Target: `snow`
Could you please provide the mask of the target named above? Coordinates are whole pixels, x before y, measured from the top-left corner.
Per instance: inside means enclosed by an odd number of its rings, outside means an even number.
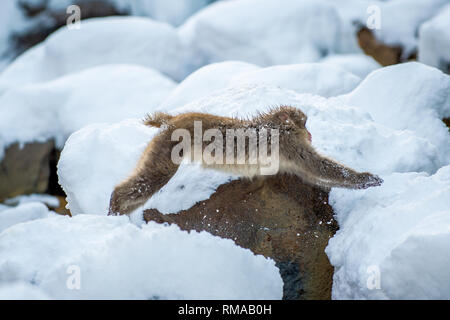
[[[261,66],[317,61],[326,54],[337,50],[340,21],[337,13],[332,4],[323,1],[309,0],[300,1],[294,0],[266,0],[262,6],[259,0],[232,1],[221,1],[211,4],[188,19],[179,29],[180,36],[193,50],[197,66],[228,60],[237,60],[252,63]]]
[[[381,187],[355,192],[339,189],[333,189],[330,195],[330,203],[336,212],[340,230],[329,242],[326,252],[335,268],[333,287],[333,299],[448,299],[450,295],[450,251],[447,246],[450,241],[450,166],[445,166],[432,176],[422,173],[395,173],[383,176],[384,183]],[[370,286],[372,277],[379,274],[380,288]]]
[[[448,73],[450,72],[450,4],[442,9],[434,18],[422,24],[419,30],[419,47],[418,45],[419,61],[421,62],[440,69]]]
[[[44,204],[39,202],[33,202],[29,203],[22,204],[17,207],[12,207],[1,210],[0,219],[0,232],[16,224],[32,220],[44,218],[49,216],[50,212]]]
[[[50,207],[57,207],[60,205],[59,200],[57,197],[49,195],[43,194],[33,194],[29,195],[22,195],[11,198],[4,200],[5,205],[19,205],[32,202],[40,202],[45,204],[49,206]]]
[[[0,158],[5,147],[17,141],[22,143],[55,139],[58,147],[62,148],[65,141],[71,133],[91,123],[98,122],[112,123],[127,118],[141,118],[151,111],[151,106],[156,106],[162,102],[175,86],[175,83],[155,70],[135,65],[103,65],[67,75],[50,81],[45,81],[17,87],[9,90],[0,97]]]
[[[234,61],[227,61],[225,62],[215,63],[202,67],[190,75],[177,86],[162,104],[160,109],[170,111],[183,106],[188,103],[219,90],[232,86],[245,85],[263,85],[276,86],[287,89],[293,90],[299,93],[308,93],[320,95],[326,97],[335,96],[350,92],[361,82],[360,78],[338,66],[315,63],[310,63],[274,66],[265,68],[261,68],[249,63]]]
[[[0,300],[46,300],[50,299],[43,291],[37,288],[33,285],[31,285],[25,282],[16,282],[7,284],[0,285]]]
[[[342,99],[345,104],[355,106],[369,113],[375,121],[399,130],[408,130],[418,137],[426,140],[439,150],[437,168],[450,162],[450,149],[448,129],[441,120],[445,117],[450,117],[450,77],[438,70],[416,62],[412,62],[384,68],[371,73],[355,90]],[[431,172],[424,167],[424,171]],[[413,161],[420,161],[419,158]]]
[[[350,72],[363,79],[369,74],[382,66],[371,57],[363,54],[333,54],[335,55],[330,55],[322,59],[320,63],[325,66],[334,66],[342,68]]]
[[[417,32],[421,24],[434,16],[440,9],[444,5],[448,3],[448,0],[396,0],[379,4],[381,21],[381,25],[380,29],[375,29],[375,34],[383,43],[394,46],[401,45],[403,49],[402,54],[403,58],[408,58],[417,48],[418,43]]]
[[[63,27],[49,36],[45,41],[25,52],[6,68],[0,76],[0,93],[9,88],[36,82],[48,81],[67,74],[106,64],[135,64],[154,69],[176,80],[181,80],[190,72],[187,68],[188,49],[183,46],[176,30],[170,25],[141,17],[108,17],[88,19],[82,22],[80,30]]]
[[[177,226],[168,226],[151,223],[140,228],[130,223],[127,217],[103,217],[92,215],[81,215],[73,218],[62,216],[56,216],[15,225],[0,234],[0,281],[7,284],[18,282],[33,284],[33,288],[51,298],[64,299],[263,299],[280,299],[282,295],[282,280],[273,260],[254,255],[250,250],[237,247],[233,241],[213,236],[205,232],[198,233],[181,231]],[[24,295],[23,288],[19,285],[8,296]]]

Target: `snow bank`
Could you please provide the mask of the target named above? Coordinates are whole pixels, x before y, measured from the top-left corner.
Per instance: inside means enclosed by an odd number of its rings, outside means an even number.
[[[335,55],[330,55],[322,59],[319,63],[325,66],[332,66],[339,67],[352,73],[363,79],[369,74],[382,66],[371,57],[363,54],[333,54]]]
[[[27,51],[16,59],[0,76],[0,93],[7,89],[15,86],[51,80],[67,74],[106,64],[135,64],[155,69],[178,81],[192,71],[187,69],[186,62],[188,55],[188,49],[183,46],[175,29],[169,25],[146,18],[134,17],[108,17],[84,20],[79,30],[63,27],[49,36],[44,42]]]
[[[175,86],[174,82],[154,70],[139,66],[131,65],[104,65],[78,72],[50,81],[21,86],[9,90],[0,97],[0,158],[4,147],[17,141],[21,142],[42,141],[49,139],[55,139],[58,147],[62,147],[65,141],[70,134],[88,124],[95,122],[116,122],[126,118],[142,118],[156,106],[160,104]]]
[[[282,295],[282,281],[274,262],[261,256],[256,256],[248,250],[236,246],[232,241],[213,236],[205,232],[185,232],[174,226],[167,226],[150,223],[139,228],[129,222],[127,217],[102,217],[90,215],[71,217],[57,216],[15,225],[0,234],[0,272],[1,276],[0,281],[7,284],[13,282],[23,282],[34,285],[40,291],[52,298],[63,299],[280,299]]]
[[[267,0],[262,6],[259,0],[233,1],[220,1],[210,5],[191,17],[180,27],[179,32],[182,38],[194,51],[194,57],[198,66],[227,60],[238,60],[252,63],[262,66],[318,61],[321,57],[337,49],[340,20],[332,5],[323,1],[307,0],[302,1],[290,0]]]
[[[419,30],[419,45],[418,49],[419,57],[419,61],[438,68],[448,73],[450,72],[450,4],[442,9],[434,18],[422,24]]]
[[[330,241],[326,251],[335,269],[333,285],[333,299],[448,299],[450,295],[450,251],[448,247],[450,240],[450,166],[445,166],[432,176],[422,173],[395,173],[383,177],[385,181],[381,187],[360,191],[351,191],[340,189],[333,189],[330,195],[330,203],[336,211],[340,229]]]
[[[33,202],[29,203],[23,204],[16,207],[11,207],[5,208],[1,210],[0,219],[0,232],[16,224],[32,220],[40,219],[49,216],[50,212],[46,206],[42,203],[38,202]]]
[[[351,53],[362,52],[358,46],[355,34],[360,25],[366,26],[368,21],[370,28],[373,24],[373,20],[379,17],[379,28],[373,28],[372,30],[380,41],[388,45],[395,46],[400,46],[404,49],[402,53],[404,59],[409,57],[417,48],[419,39],[417,31],[421,24],[433,17],[444,5],[448,3],[448,0],[402,0],[388,1],[366,0],[327,0],[337,11],[341,20],[341,25],[339,43],[339,52],[346,53]]]
[[[450,77],[436,69],[417,63],[408,63],[381,69],[373,72],[350,94],[332,100],[342,102],[369,113],[373,120],[402,134],[408,134],[411,139],[423,141],[425,149],[417,149],[417,153],[410,160],[414,162],[415,168],[406,166],[394,168],[387,165],[392,154],[402,155],[409,147],[407,143],[389,151],[379,145],[377,154],[384,157],[377,160],[385,166],[384,182],[381,187],[358,191],[335,189],[330,193],[330,203],[335,211],[341,229],[330,241],[326,251],[335,269],[333,285],[333,299],[448,299],[450,295],[450,274],[448,270],[450,255],[448,248],[450,237],[450,134],[441,119],[450,113]]]
[[[374,30],[376,35],[383,43],[394,46],[401,45],[404,50],[402,53],[403,57],[406,58],[417,49],[418,42],[417,31],[422,23],[433,17],[444,5],[448,3],[448,0],[396,0],[379,4],[381,21],[381,28]],[[363,21],[367,21],[366,17]]]
[[[335,96],[350,92],[360,83],[361,79],[353,74],[337,66],[314,63],[283,65],[264,68],[261,68],[249,63],[234,61],[227,61],[208,65],[199,69],[190,75],[178,85],[162,104],[160,108],[164,110],[170,111],[174,109],[219,90],[232,86],[243,85],[264,85],[277,86],[286,89],[294,90],[299,93],[308,93],[320,95],[326,97]]]
[[[44,194],[32,194],[30,195],[22,195],[7,199],[3,202],[7,205],[19,205],[27,203],[36,202],[40,202],[45,204],[51,207],[58,207],[60,204],[59,199],[55,196],[48,195]]]
[[[352,92],[341,100],[346,104],[357,107],[369,113],[375,121],[389,127],[404,131],[408,130],[418,137],[426,140],[430,147],[439,151],[439,156],[436,160],[436,169],[450,163],[450,146],[448,129],[441,120],[450,116],[450,77],[438,70],[419,63],[412,62],[383,68],[372,73]],[[423,167],[424,171],[431,172]],[[413,161],[420,161],[419,158]]]

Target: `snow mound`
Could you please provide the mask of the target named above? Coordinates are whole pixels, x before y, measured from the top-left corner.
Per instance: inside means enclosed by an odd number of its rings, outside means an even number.
[[[205,232],[185,232],[174,226],[167,226],[151,223],[140,228],[130,223],[127,217],[103,217],[90,215],[72,217],[56,216],[16,225],[0,234],[0,265],[1,283],[22,282],[33,284],[40,291],[52,298],[65,299],[280,299],[282,295],[282,280],[273,260],[254,255],[250,250],[238,247],[230,240],[219,238]]]
[[[340,229],[330,241],[326,251],[335,269],[333,285],[333,299],[448,299],[450,295],[450,253],[448,246],[450,239],[450,166],[445,166],[432,176],[422,173],[394,173],[388,176],[383,176],[384,183],[381,187],[358,191],[351,191],[340,189],[332,189],[330,196],[330,203],[336,211]]]
[[[418,30],[421,24],[434,16],[444,5],[448,3],[448,0],[396,0],[378,4],[380,9],[381,25],[379,29],[375,29],[375,34],[383,43],[394,46],[401,45],[403,49],[403,58],[407,58],[417,49],[418,41]],[[367,21],[367,16],[362,21]]]
[[[90,19],[83,21],[80,30],[63,27],[49,36],[44,42],[30,49],[16,59],[0,76],[0,93],[7,89],[15,86],[51,80],[64,75],[101,65],[110,64],[135,64],[155,69],[177,80],[184,78],[191,70],[186,70],[186,62],[188,51],[181,42],[176,30],[169,25],[140,17],[109,17]]]
[[[438,68],[448,73],[450,72],[450,4],[442,9],[434,18],[421,25],[419,32],[419,48],[418,46],[419,61]]]
[[[382,66],[371,57],[363,54],[333,54],[335,55],[330,55],[321,60],[320,63],[325,66],[332,66],[339,67],[350,72],[363,79],[369,74]]]
[[[315,62],[325,55],[336,50],[338,45],[337,41],[339,32],[340,20],[333,5],[323,1],[309,0],[300,1],[294,0],[266,0],[262,6],[259,0],[233,1],[220,1],[210,5],[191,17],[180,27],[179,32],[183,40],[192,47],[198,66],[228,60],[239,60],[263,66],[304,62]]]
[[[409,131],[420,138],[426,139],[429,144],[439,149],[439,155],[437,168],[450,163],[450,153],[449,132],[442,119],[450,116],[450,76],[446,75],[437,69],[416,62],[412,62],[383,68],[373,72],[352,92],[341,100],[346,104],[357,107],[369,113],[375,121],[389,127],[404,131]]]
[[[320,95],[326,97],[335,96],[350,92],[360,83],[361,79],[349,72],[337,66],[330,66],[319,63],[310,63],[274,66],[265,68],[261,68],[249,63],[234,61],[226,61],[205,66],[199,69],[190,75],[179,84],[161,105],[161,109],[169,111],[174,109],[219,90],[232,86],[243,85],[264,85],[277,86],[286,89],[294,90],[299,93],[308,93]]]
[[[22,204],[16,207],[11,207],[5,208],[1,210],[0,219],[0,232],[1,232],[16,224],[32,220],[40,219],[49,216],[50,212],[46,206],[42,203],[38,202],[32,202],[30,203]]]
[[[70,134],[88,124],[95,122],[116,122],[126,118],[141,118],[162,102],[175,86],[174,82],[154,70],[139,66],[131,65],[104,65],[78,72],[50,81],[20,86],[9,90],[0,97],[0,158],[4,147],[17,141],[21,142],[44,141],[48,139],[55,139],[58,147],[62,147],[65,141]]]

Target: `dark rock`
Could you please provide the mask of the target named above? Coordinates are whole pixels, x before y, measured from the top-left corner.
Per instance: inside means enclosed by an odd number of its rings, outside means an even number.
[[[42,193],[47,190],[50,173],[49,161],[50,155],[54,147],[54,141],[48,141],[44,143],[31,143],[25,144],[22,149],[18,143],[12,145],[6,148],[4,156],[0,161],[0,201],[9,198],[24,194],[38,193]]]
[[[155,221],[159,223],[174,223],[184,230],[206,231],[214,235],[234,240],[237,245],[251,250],[256,254],[261,254],[274,260],[279,268],[284,282],[284,299],[331,299],[333,269],[324,251],[326,245],[337,229],[337,224],[333,218],[333,212],[328,203],[328,192],[304,183],[297,176],[287,175],[280,175],[262,179],[248,180],[236,180],[220,186],[209,199],[198,203],[189,209],[175,214],[162,214],[154,209],[146,210],[144,214],[146,221]]]

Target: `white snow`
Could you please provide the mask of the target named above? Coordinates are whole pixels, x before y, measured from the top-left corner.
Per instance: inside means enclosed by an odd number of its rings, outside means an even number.
[[[358,76],[363,79],[369,74],[373,71],[382,67],[372,57],[362,54],[336,54],[334,55],[330,55],[324,58],[320,61],[321,65],[328,66],[334,66],[342,68]]]
[[[5,205],[19,205],[32,202],[40,202],[45,204],[49,206],[50,207],[57,207],[61,204],[60,203],[58,198],[54,196],[43,194],[33,194],[29,195],[22,195],[11,198],[4,200]]]
[[[43,291],[37,288],[33,285],[31,285],[25,282],[15,282],[13,283],[9,283],[0,285],[0,300],[46,300],[51,299]]]
[[[0,233],[0,283],[5,284],[20,282],[30,284],[40,292],[51,298],[64,299],[263,299],[280,299],[282,295],[282,281],[274,261],[260,256],[255,256],[250,250],[237,247],[233,241],[213,236],[205,232],[185,232],[174,226],[167,226],[151,223],[140,228],[130,223],[127,217],[103,217],[91,215],[81,215],[73,218],[62,216],[55,216],[16,225]],[[7,296],[21,295],[22,288],[16,289]]]
[[[326,97],[335,96],[350,92],[360,83],[361,79],[353,74],[338,66],[321,64],[322,63],[310,63],[286,65],[281,65],[264,68],[258,67],[252,64],[234,61],[227,61],[225,62],[215,63],[202,67],[190,75],[178,85],[162,104],[160,108],[164,110],[170,111],[183,106],[188,103],[212,93],[226,88],[231,86],[246,85],[265,85],[274,86],[295,91],[299,93],[308,93],[315,94]]]
[[[448,4],[432,19],[422,24],[419,30],[419,39],[418,54],[420,62],[439,68],[448,73],[450,72],[450,4]]]
[[[340,21],[337,13],[332,4],[319,0],[266,0],[263,5],[259,0],[231,1],[221,1],[211,4],[188,19],[179,29],[180,37],[193,49],[195,62],[198,66],[228,60],[238,60],[265,66],[317,61],[322,57],[337,50]]]
[[[0,94],[8,88],[26,84],[51,80],[67,74],[106,64],[135,64],[154,69],[174,79],[179,80],[183,78],[191,71],[187,69],[188,50],[181,42],[176,30],[170,25],[142,17],[108,17],[89,19],[82,21],[80,30],[63,27],[49,36],[45,41],[25,52],[6,68],[0,76]]]
[[[438,70],[419,63],[412,62],[383,68],[372,73],[352,92],[342,99],[344,103],[357,107],[369,113],[374,120],[389,127],[404,131],[408,130],[419,138],[426,139],[430,146],[439,149],[439,156],[436,160],[437,168],[450,163],[450,146],[448,129],[442,121],[443,117],[450,117],[450,77]],[[420,162],[422,157],[413,161]],[[431,172],[424,167],[424,171]]]
[[[450,295],[450,251],[448,245],[450,241],[450,166],[445,166],[432,176],[422,173],[395,173],[383,176],[385,182],[381,187],[360,191],[351,191],[340,189],[333,189],[330,195],[330,203],[336,212],[340,229],[330,241],[326,251],[335,269],[333,285],[333,299],[448,299]],[[377,288],[377,278],[380,282]]]
[[[58,147],[62,148],[65,141],[71,133],[91,123],[98,122],[105,122],[112,123],[127,118],[141,118],[162,102],[175,86],[174,82],[152,69],[134,65],[105,65],[92,68],[52,80],[17,87],[9,90],[0,97],[0,160],[4,148],[10,144],[18,141],[22,143],[55,139]]]
[[[46,206],[42,203],[38,202],[32,202],[30,203],[22,204],[16,207],[12,207],[1,210],[0,219],[0,232],[16,224],[28,221],[33,220],[44,218],[49,216],[50,212]]]

